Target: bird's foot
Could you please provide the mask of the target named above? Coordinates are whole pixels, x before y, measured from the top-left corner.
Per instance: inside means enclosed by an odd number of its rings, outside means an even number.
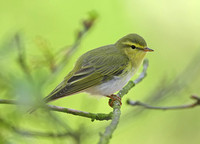
[[[122,105],[121,99],[122,98],[114,94],[113,94],[109,96],[105,96],[109,98],[110,98],[108,104],[109,102],[109,106],[112,107],[113,107],[114,100],[115,102],[116,100],[120,102],[120,105]]]

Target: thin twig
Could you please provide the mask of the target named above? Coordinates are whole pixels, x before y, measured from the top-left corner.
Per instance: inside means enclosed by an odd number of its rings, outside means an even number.
[[[117,125],[118,125],[121,113],[120,109],[121,107],[119,100],[116,99],[113,103],[113,115],[112,120],[110,124],[110,125],[107,126],[106,129],[104,133],[100,135],[100,139],[98,144],[108,144],[110,139],[111,139],[113,133],[117,127]],[[129,83],[121,90],[117,93],[117,96],[121,98],[128,93],[130,89],[131,89],[137,84],[143,80],[147,74],[146,73],[148,66],[148,60],[146,60],[148,59],[144,60],[143,65],[143,70],[139,77],[134,81],[129,81]]]
[[[152,106],[139,101],[137,101],[127,100],[127,104],[134,106],[141,106],[147,109],[160,110],[170,110],[183,109],[194,108],[192,107],[200,106],[200,97],[196,96],[192,96],[190,97],[196,101],[190,104],[188,104],[177,106],[170,106],[166,107],[156,106]]]

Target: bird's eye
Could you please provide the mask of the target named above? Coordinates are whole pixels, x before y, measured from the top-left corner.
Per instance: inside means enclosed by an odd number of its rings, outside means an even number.
[[[132,49],[136,49],[136,46],[134,45],[131,46]]]

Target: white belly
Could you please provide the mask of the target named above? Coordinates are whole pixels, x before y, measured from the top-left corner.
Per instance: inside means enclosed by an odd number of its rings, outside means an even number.
[[[112,80],[108,81],[97,86],[92,87],[85,90],[85,92],[89,93],[93,95],[98,95],[109,96],[122,89],[128,82],[134,74],[135,71],[133,71],[127,74],[122,77],[115,76]]]

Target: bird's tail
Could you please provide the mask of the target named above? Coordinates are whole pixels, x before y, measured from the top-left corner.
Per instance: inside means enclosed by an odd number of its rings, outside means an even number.
[[[27,113],[31,114],[37,110],[37,108],[35,107],[30,108],[27,112]]]
[[[27,113],[31,114],[37,110],[37,109],[41,108],[45,108],[45,102],[43,100],[39,102],[33,106],[29,109],[28,108]]]
[[[56,94],[52,95],[51,94],[47,96],[38,104],[37,104],[29,109],[27,112],[30,114],[31,114],[37,110],[39,108],[45,108],[45,104],[49,102],[53,101],[61,97]]]
[[[32,113],[36,111],[37,109],[42,107],[45,108],[45,104],[55,100],[61,98],[68,95],[65,94],[66,90],[67,89],[63,87],[63,82],[61,82],[51,93],[42,100],[42,102],[41,102],[35,106],[29,109],[28,112],[29,113],[31,114]]]

